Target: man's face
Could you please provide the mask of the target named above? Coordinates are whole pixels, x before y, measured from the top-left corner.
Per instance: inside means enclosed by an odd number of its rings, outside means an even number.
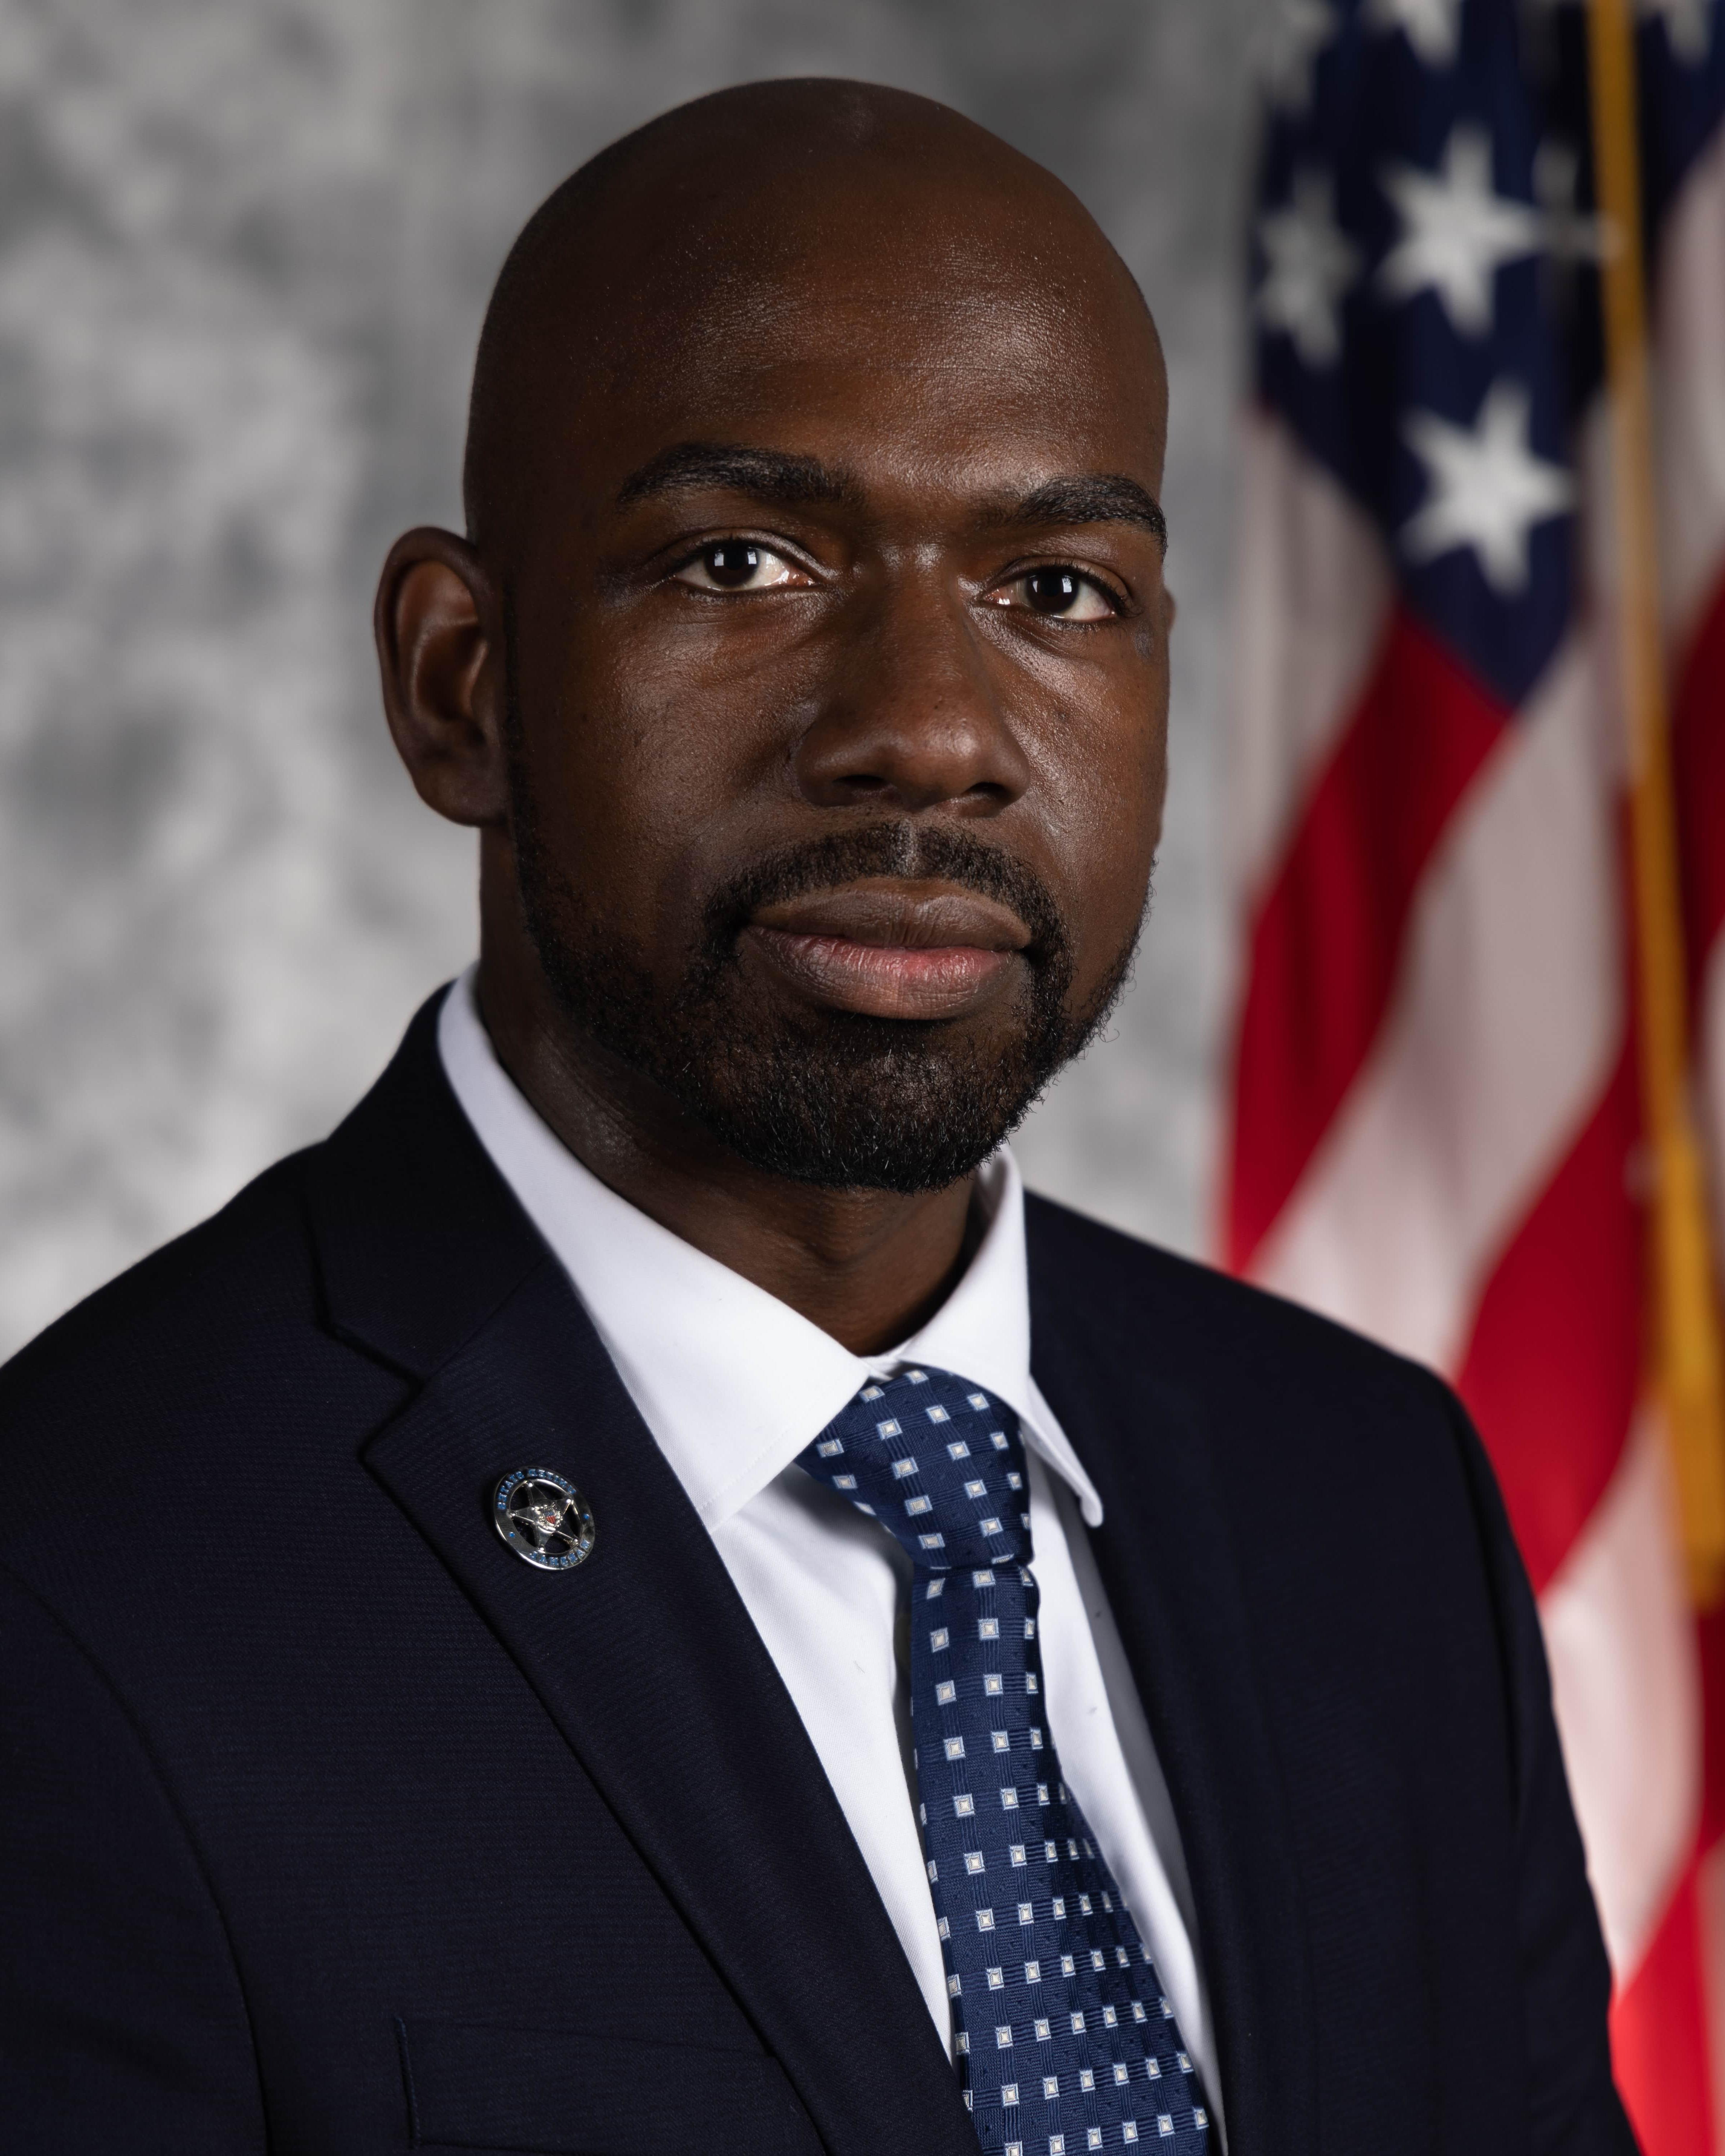
[[[782,212],[758,256],[735,237],[691,302],[686,280],[641,305],[639,332],[606,367],[571,382],[569,412],[535,473],[508,587],[513,861],[538,961],[565,1016],[753,1163],[808,1183],[910,1190],[942,1186],[973,1169],[1099,1023],[1126,973],[1143,910],[1164,788],[1168,617],[1153,498],[1160,480],[1163,412],[1152,333],[1126,293],[1060,277],[1004,213],[993,228],[896,239],[876,199],[849,233],[830,211],[788,234]]]

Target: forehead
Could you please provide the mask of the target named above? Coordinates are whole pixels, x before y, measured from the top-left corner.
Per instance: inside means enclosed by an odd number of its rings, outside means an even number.
[[[660,206],[657,247],[596,264],[576,305],[586,334],[549,338],[541,375],[550,431],[577,450],[584,478],[599,490],[670,442],[747,439],[839,458],[864,477],[938,488],[1034,477],[1039,470],[1126,471],[1153,488],[1160,482],[1166,396],[1156,335],[1130,276],[1082,213],[1033,194],[1027,202],[940,189],[936,174],[800,204],[780,184],[753,188],[716,217],[703,194]]]

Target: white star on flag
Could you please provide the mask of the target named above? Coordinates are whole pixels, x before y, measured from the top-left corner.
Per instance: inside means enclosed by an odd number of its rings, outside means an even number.
[[[1484,578],[1501,596],[1514,596],[1528,581],[1528,538],[1531,528],[1568,510],[1574,496],[1569,473],[1532,454],[1528,439],[1529,398],[1524,386],[1506,377],[1494,383],[1483,401],[1474,429],[1461,428],[1430,412],[1414,412],[1404,419],[1404,436],[1426,467],[1431,492],[1400,535],[1403,550],[1414,562],[1430,560],[1466,546],[1474,548]]]
[[[1709,0],[1639,0],[1638,13],[1645,18],[1662,20],[1672,57],[1690,68],[1704,63],[1710,48]]]
[[[1402,236],[1381,264],[1378,281],[1393,297],[1405,298],[1429,287],[1436,290],[1456,332],[1478,337],[1491,329],[1494,273],[1506,261],[1539,251],[1543,239],[1542,218],[1532,205],[1495,194],[1491,185],[1491,141],[1484,130],[1464,121],[1454,127],[1436,175],[1402,165],[1385,168],[1381,183],[1402,218]]]
[[[1364,18],[1373,28],[1387,33],[1401,30],[1421,62],[1430,68],[1447,67],[1456,59],[1462,0],[1368,0]]]
[[[1260,318],[1270,326],[1287,332],[1303,362],[1313,367],[1332,364],[1339,356],[1342,342],[1338,316],[1340,298],[1358,274],[1360,256],[1335,221],[1332,176],[1319,169],[1301,167],[1294,175],[1289,203],[1260,218],[1258,234],[1269,264],[1255,304]]]
[[[1314,69],[1319,54],[1337,29],[1337,17],[1325,0],[1282,0],[1263,40],[1261,69],[1274,101],[1289,111],[1304,111],[1310,104]]]

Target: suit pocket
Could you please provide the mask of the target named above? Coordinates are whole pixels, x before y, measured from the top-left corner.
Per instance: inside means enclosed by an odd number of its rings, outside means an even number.
[[[566,2030],[531,2029],[438,2020],[398,2020],[413,2147],[485,2152],[542,2152],[547,2156],[819,2156],[821,2143],[779,2065],[763,2053],[658,2044]]]

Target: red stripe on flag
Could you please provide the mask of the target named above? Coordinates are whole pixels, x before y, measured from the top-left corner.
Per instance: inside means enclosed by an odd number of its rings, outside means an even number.
[[[1697,1009],[1701,977],[1712,946],[1725,922],[1725,580],[1717,587],[1681,667],[1674,705],[1672,747],[1674,793],[1678,825],[1692,1020]]]
[[[1366,1056],[1386,1009],[1415,889],[1455,804],[1505,730],[1506,715],[1429,635],[1399,611],[1356,711],[1323,774],[1252,928],[1247,989],[1237,1038],[1233,1151],[1226,1215],[1229,1265],[1242,1270],[1288,1198]]]
[[[1613,2002],[1610,2019],[1614,2074],[1641,2147],[1661,2156],[1710,2156],[1713,2144],[1701,1938],[1695,1865],[1692,1861],[1638,1968]]]
[[[1537,1593],[1551,1579],[1609,1483],[1626,1440],[1639,1389],[1642,1230],[1628,1172],[1640,1131],[1634,1060],[1629,1043],[1589,1122],[1512,1239],[1486,1283],[1458,1383],[1491,1457],[1521,1550]]]

